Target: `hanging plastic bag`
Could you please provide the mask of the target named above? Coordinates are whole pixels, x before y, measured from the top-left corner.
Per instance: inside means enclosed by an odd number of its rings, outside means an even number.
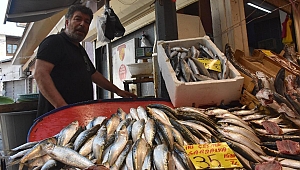
[[[125,31],[125,29],[117,16],[111,8],[106,8],[104,13],[102,17],[97,18],[97,34],[98,32],[97,40],[103,42],[108,42],[116,37],[120,37],[124,35]]]
[[[104,42],[110,42],[110,40],[105,36],[106,24],[106,20],[107,16],[108,15],[104,14],[101,16],[97,16],[97,41]]]

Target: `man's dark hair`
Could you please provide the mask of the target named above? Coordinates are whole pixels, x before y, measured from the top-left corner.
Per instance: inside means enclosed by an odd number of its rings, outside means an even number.
[[[66,20],[67,19],[71,19],[75,12],[78,11],[79,11],[90,16],[90,20],[92,21],[93,17],[93,13],[91,9],[87,7],[80,4],[75,4],[77,5],[73,5],[69,7],[68,11],[65,15]]]

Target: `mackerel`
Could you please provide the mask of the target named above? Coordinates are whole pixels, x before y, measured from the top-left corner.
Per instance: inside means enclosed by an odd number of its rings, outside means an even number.
[[[230,148],[236,152],[237,152],[248,160],[256,163],[259,162],[263,162],[263,159],[260,158],[259,155],[247,146],[243,144],[236,142],[227,139],[221,138],[222,141],[227,143]]]
[[[219,129],[218,131],[223,135],[228,138],[239,143],[243,144],[247,146],[256,152],[262,155],[265,155],[264,151],[262,150],[260,146],[248,138],[243,135],[229,131]]]
[[[223,119],[219,120],[216,122],[220,124],[221,123],[231,124],[239,126],[245,128],[250,131],[254,133],[255,133],[253,129],[248,125],[247,125],[236,119]]]
[[[191,132],[184,126],[177,121],[173,119],[170,118],[170,120],[175,129],[179,131],[180,133],[184,138],[187,142],[189,144],[193,144],[197,143],[196,139],[195,138]]]
[[[247,137],[254,142],[258,144],[262,143],[261,142],[260,140],[256,135],[256,134],[251,131],[250,131],[245,128],[238,126],[231,125],[229,126],[225,126],[219,127],[225,130],[227,130],[231,131],[235,133],[239,133]]]
[[[216,118],[229,119],[234,119],[238,120],[246,125],[248,125],[248,122],[245,121],[241,119],[241,118],[230,113],[226,113],[224,114],[220,114],[215,116]]]

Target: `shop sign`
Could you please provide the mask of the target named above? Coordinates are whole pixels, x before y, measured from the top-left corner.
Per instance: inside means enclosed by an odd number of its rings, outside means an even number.
[[[186,152],[193,163],[196,169],[214,169],[233,168],[240,168],[243,166],[242,165],[237,158],[234,153],[228,145],[224,142],[220,143],[201,144],[195,145],[188,145],[184,146]]]

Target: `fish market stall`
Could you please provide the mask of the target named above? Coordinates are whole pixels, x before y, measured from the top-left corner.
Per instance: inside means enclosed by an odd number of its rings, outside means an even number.
[[[285,72],[285,67],[274,67],[280,69],[274,76],[274,80],[278,84],[266,83],[263,70],[255,76],[249,68],[236,62],[232,51],[226,51],[225,55],[219,51],[209,39],[201,37],[202,38],[164,42],[160,42],[158,46],[158,56],[160,67],[170,95],[170,101],[156,98],[140,99],[115,99],[83,102],[56,109],[37,119],[28,134],[27,142],[11,150],[7,164],[10,166],[29,167],[29,169],[38,168],[72,169],[76,168],[83,169],[96,165],[102,165],[110,169],[224,169],[266,170],[300,169],[300,107],[297,103],[297,86],[291,86],[298,83],[291,74],[297,77],[297,73],[289,70]],[[266,86],[252,86],[245,89],[247,82],[248,78],[257,78]],[[236,103],[245,91],[252,95],[253,101],[250,105],[243,101]],[[206,68],[206,61],[209,66],[211,61],[220,63],[214,65],[215,70]],[[268,59],[266,63],[275,64]],[[244,79],[244,75],[250,75]],[[271,75],[271,70],[267,75]]]

